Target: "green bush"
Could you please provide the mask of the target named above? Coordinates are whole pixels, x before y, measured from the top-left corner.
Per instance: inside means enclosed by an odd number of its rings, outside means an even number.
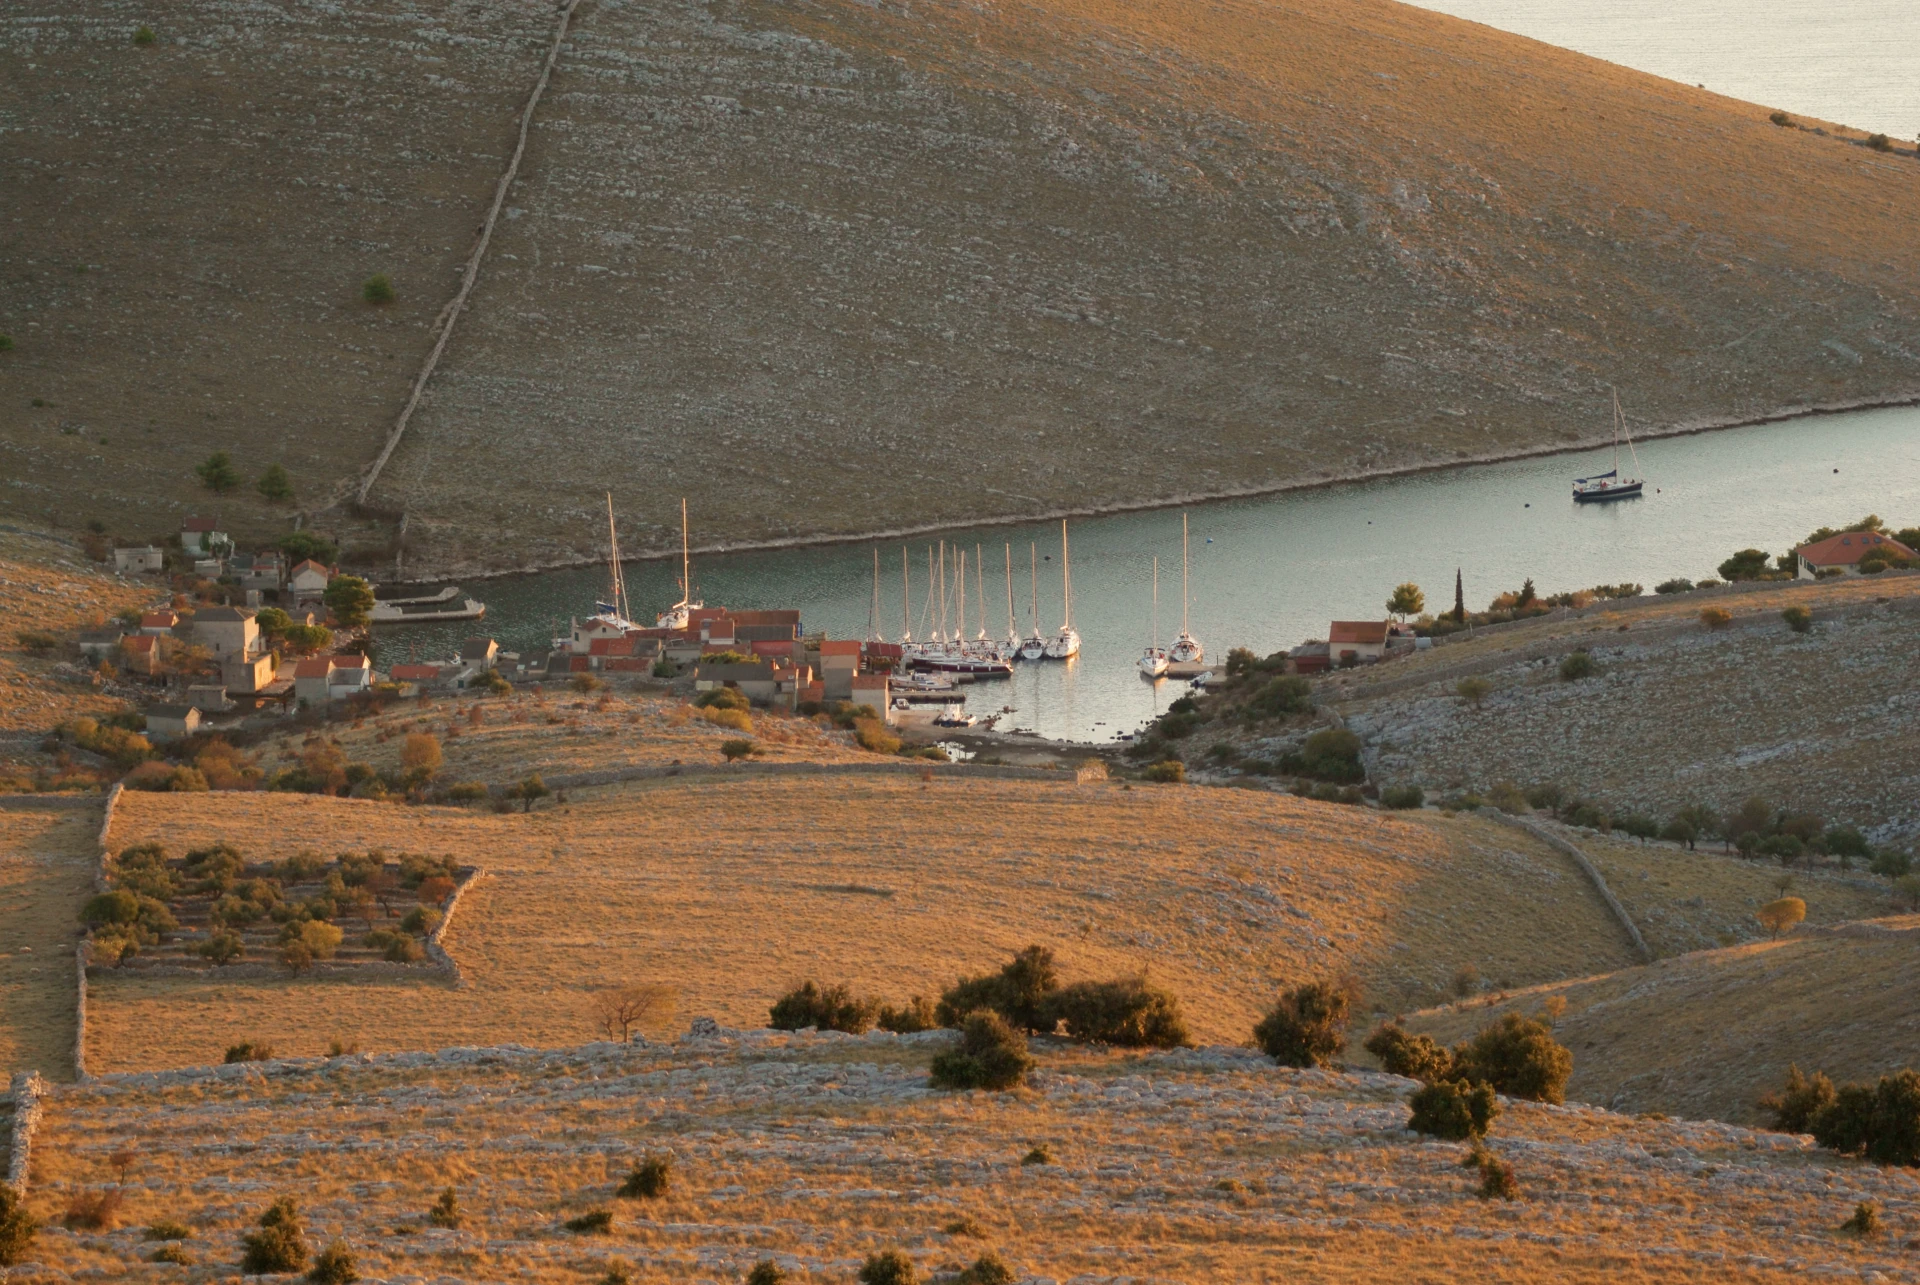
[[[30,1249],[39,1229],[39,1222],[27,1212],[20,1196],[11,1185],[0,1181],[0,1266],[10,1266],[21,1261]]]
[[[378,306],[394,302],[396,293],[387,275],[383,273],[376,273],[364,282],[361,291],[364,302]]]
[[[227,1064],[271,1060],[274,1055],[273,1047],[265,1041],[244,1041],[238,1044],[229,1046],[225,1053],[223,1061]]]
[[[1728,582],[1757,580],[1767,572],[1768,556],[1763,550],[1749,548],[1737,552],[1717,567],[1721,579]]]
[[[1817,1072],[1811,1077],[1804,1076],[1795,1065],[1791,1065],[1785,1086],[1778,1093],[1771,1093],[1760,1099],[1758,1106],[1772,1115],[1772,1128],[1785,1133],[1803,1134],[1811,1131],[1813,1120],[1835,1101],[1836,1091],[1831,1081],[1825,1074]]]
[[[733,738],[722,741],[720,751],[729,763],[753,756],[757,748],[752,740],[740,738]]]
[[[1807,633],[1811,630],[1812,620],[1810,611],[1803,606],[1792,606],[1783,610],[1781,614],[1783,620],[1794,633]]]
[[[787,1273],[773,1259],[765,1259],[756,1264],[746,1278],[745,1285],[787,1285],[789,1278]]]
[[[191,1266],[195,1261],[184,1247],[178,1244],[168,1243],[157,1248],[148,1258],[148,1262],[185,1266]]]
[[[750,709],[750,703],[745,694],[735,687],[718,687],[697,695],[693,702],[696,707],[724,710],[735,710],[746,711]]]
[[[1120,1047],[1176,1048],[1186,1046],[1191,1040],[1176,995],[1150,984],[1144,977],[1108,981],[1083,981],[1064,986],[1049,996],[1042,1014],[1042,1025],[1063,1022],[1070,1036]]]
[[[1883,133],[1875,133],[1870,135],[1867,141],[1867,146],[1874,150],[1882,152],[1891,152],[1894,148],[1888,136]]]
[[[233,466],[230,454],[225,451],[215,451],[202,463],[193,470],[207,488],[217,493],[231,491],[240,485],[242,479]],[[206,541],[203,537],[201,542],[204,548]]]
[[[1455,1075],[1474,1083],[1485,1083],[1504,1096],[1558,1104],[1564,1100],[1564,1089],[1573,1067],[1572,1053],[1553,1038],[1550,1028],[1540,1022],[1509,1012],[1452,1051]]]
[[[1876,1163],[1911,1167],[1920,1166],[1920,1072],[1905,1070],[1880,1079],[1876,1085],[1850,1084],[1839,1087],[1830,1103],[1815,1112],[1809,1128],[1817,1143],[1844,1154],[1860,1155]]]
[[[962,1024],[959,1046],[936,1055],[930,1067],[930,1082],[933,1088],[956,1090],[979,1089],[999,1091],[1013,1088],[1021,1084],[1034,1063],[1027,1051],[1026,1035],[995,1012],[981,1011],[970,1014]]]
[[[1840,1225],[1839,1230],[1845,1233],[1866,1237],[1877,1235],[1881,1228],[1880,1211],[1876,1203],[1868,1201],[1861,1201],[1856,1203],[1854,1213]]]
[[[611,1211],[602,1209],[588,1211],[565,1221],[564,1225],[567,1230],[582,1234],[605,1234],[611,1229],[613,1218]]]
[[[937,1028],[940,1024],[938,1020],[934,1001],[924,996],[912,996],[904,1005],[897,1008],[890,1005],[882,1005],[875,1022],[879,1028],[898,1034],[912,1034]]]
[[[1456,685],[1456,694],[1464,701],[1477,708],[1492,691],[1492,683],[1485,678],[1474,676],[1461,679]]]
[[[421,936],[429,935],[442,921],[442,913],[432,906],[417,905],[401,918],[400,926],[404,932]]]
[[[869,1256],[857,1273],[857,1278],[861,1285],[916,1285],[919,1279],[913,1260],[899,1250],[887,1250]]]
[[[242,1271],[249,1274],[293,1273],[306,1266],[309,1252],[296,1206],[291,1199],[283,1197],[275,1201],[258,1222],[260,1230],[243,1237]]]
[[[673,1185],[673,1157],[669,1152],[648,1156],[634,1167],[618,1187],[615,1195],[625,1199],[659,1199],[667,1195]]]
[[[1348,987],[1326,982],[1313,982],[1283,993],[1276,1005],[1254,1029],[1253,1035],[1260,1049],[1282,1066],[1309,1067],[1326,1065],[1344,1049],[1346,1030],[1354,998]]]
[[[1560,680],[1567,682],[1574,682],[1594,675],[1597,671],[1597,667],[1589,652],[1582,650],[1577,650],[1565,657],[1558,668]]]
[[[218,966],[234,962],[244,957],[244,941],[239,933],[228,930],[220,930],[210,934],[208,938],[195,947],[196,953]]]
[[[1325,728],[1308,735],[1298,753],[1288,756],[1287,766],[1300,775],[1335,782],[1354,782],[1364,780],[1365,773],[1360,761],[1361,743],[1357,735],[1343,728]]]
[[[1770,113],[1769,119],[1774,125],[1782,127],[1794,127],[1795,121],[1787,112],[1777,110]]]
[[[1869,863],[1869,869],[1872,873],[1891,878],[1900,878],[1910,873],[1912,868],[1912,858],[1910,854],[1886,849],[1881,849],[1873,853]]]
[[[1170,759],[1155,763],[1146,768],[1143,774],[1144,779],[1157,783],[1178,784],[1184,783],[1186,779],[1185,764],[1176,759]]]
[[[799,1030],[809,1027],[858,1034],[871,1030],[878,1012],[878,1005],[873,1001],[856,999],[846,985],[839,984],[823,988],[810,979],[780,997],[771,1008],[769,1024],[772,1029]]]
[[[149,46],[155,43],[157,38],[153,30],[149,26],[143,25],[137,28],[132,37],[132,42],[138,46]]]
[[[1395,810],[1407,810],[1423,808],[1425,801],[1424,790],[1416,785],[1386,787],[1382,790],[1379,801],[1382,807]]]
[[[307,1280],[315,1285],[351,1285],[359,1279],[354,1257],[343,1242],[335,1239],[316,1258],[313,1266],[307,1275]]]
[[[1511,1165],[1477,1145],[1467,1158],[1466,1165],[1479,1169],[1481,1182],[1477,1193],[1481,1199],[1494,1199],[1513,1200],[1518,1197],[1518,1185]]]
[[[451,1229],[458,1229],[464,1220],[459,1207],[456,1187],[449,1186],[445,1188],[427,1214],[427,1223],[432,1226]]]
[[[978,1257],[974,1262],[952,1278],[954,1285],[1012,1285],[1018,1279],[1013,1269],[993,1253],[987,1252]]]
[[[191,1237],[191,1231],[185,1224],[169,1219],[162,1219],[151,1224],[145,1229],[144,1238],[148,1240],[161,1241],[171,1241],[184,1240]]]
[[[168,863],[164,848],[155,842],[124,848],[114,862],[110,872],[115,883],[130,892],[164,901],[172,899],[179,892],[179,885]]]
[[[1376,1057],[1386,1072],[1428,1082],[1452,1079],[1453,1062],[1450,1052],[1427,1035],[1409,1033],[1400,1025],[1383,1023],[1363,1044],[1364,1049]]]
[[[270,502],[278,503],[290,500],[294,494],[289,475],[284,466],[278,463],[270,464],[256,484],[256,488],[260,494]]]
[[[1691,580],[1684,578],[1673,578],[1655,585],[1655,593],[1661,595],[1667,595],[1692,591],[1695,586]]]
[[[1441,1139],[1458,1141],[1485,1135],[1500,1110],[1494,1091],[1488,1084],[1441,1080],[1424,1085],[1410,1097],[1411,1118],[1407,1127],[1416,1132]]]
[[[1289,716],[1306,712],[1312,708],[1311,685],[1307,679],[1298,675],[1281,675],[1266,682],[1248,699],[1247,710],[1258,716],[1272,718]]]
[[[969,1014],[983,1009],[995,1012],[1012,1024],[1030,1032],[1051,1029],[1045,1013],[1048,998],[1059,984],[1052,951],[1032,944],[1019,953],[995,975],[970,979],[964,978],[943,994],[935,1013],[941,1026],[958,1027]]]

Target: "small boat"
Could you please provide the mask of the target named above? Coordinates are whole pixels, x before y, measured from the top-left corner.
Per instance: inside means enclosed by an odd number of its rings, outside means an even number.
[[[585,619],[572,618],[569,635],[554,637],[552,651],[587,654],[594,636],[618,636],[640,627],[629,618],[630,607],[625,589],[610,491],[606,496],[609,537],[609,600],[596,602],[595,614]],[[684,504],[683,500],[683,551],[684,547]],[[684,612],[680,627],[685,627]]]
[[[1204,646],[1191,635],[1188,618],[1190,596],[1189,591],[1188,522],[1187,514],[1183,513],[1183,617],[1181,633],[1171,649],[1169,657],[1171,663],[1181,665],[1194,665],[1204,662]]]
[[[473,620],[482,618],[487,610],[484,604],[470,597],[465,597],[456,602],[450,595],[426,599],[376,601],[369,614],[370,623],[381,624]]]
[[[1640,497],[1643,493],[1644,481],[1636,477],[1629,478],[1620,476],[1618,453],[1621,437],[1625,436],[1634,468],[1638,470],[1637,452],[1634,447],[1620,408],[1616,388],[1613,392],[1614,435],[1613,450],[1613,467],[1606,473],[1574,480],[1572,491],[1573,500],[1577,503],[1596,503]]]
[[[1057,634],[1046,642],[1044,656],[1049,659],[1066,660],[1077,657],[1081,646],[1081,638],[1071,625],[1071,605],[1070,558],[1068,546],[1067,523],[1062,519],[1063,582],[1063,624]]]
[[[1202,671],[1191,679],[1189,686],[1194,692],[1202,691],[1208,686],[1211,676],[1211,671]]]
[[[703,607],[703,601],[694,601],[691,596],[688,540],[687,502],[682,498],[682,542],[683,566],[680,584],[682,595],[679,601],[657,616],[656,627],[664,629],[686,629],[690,624],[691,610]],[[614,565],[619,595],[624,602],[624,584],[618,581],[618,565],[616,548]],[[609,496],[609,520],[611,533],[612,523],[611,505]]]
[[[1153,584],[1153,629],[1149,645],[1137,663],[1137,667],[1143,678],[1156,680],[1165,676],[1169,662],[1166,650],[1159,646],[1157,580],[1157,556],[1153,560],[1152,580]]]
[[[979,721],[976,717],[958,708],[950,708],[935,716],[932,721],[935,726],[957,728],[971,728]]]
[[[1025,661],[1038,661],[1044,659],[1047,653],[1047,639],[1039,632],[1037,622],[1037,545],[1030,544],[1030,635],[1020,643],[1017,653],[1018,658]]]

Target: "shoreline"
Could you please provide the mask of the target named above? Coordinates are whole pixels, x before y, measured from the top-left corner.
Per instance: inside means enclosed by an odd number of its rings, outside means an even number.
[[[891,528],[848,534],[830,534],[694,546],[691,555],[715,556],[844,545],[917,537],[952,531],[1111,516],[1289,494],[1522,460],[1580,453],[1610,444],[1611,436],[1433,462],[1386,467],[1330,477],[1312,477],[1279,484],[1180,494],[1162,498]],[[1642,433],[1638,441],[1662,440],[1870,410],[1920,406],[1920,390],[1895,395],[1793,407],[1737,419],[1694,418]],[[462,570],[458,564],[429,565],[425,572],[408,567],[402,580],[410,583],[460,579],[482,581],[602,565],[600,558],[581,557],[496,570]],[[679,556],[679,550],[670,548],[623,554],[622,564],[663,561]]]

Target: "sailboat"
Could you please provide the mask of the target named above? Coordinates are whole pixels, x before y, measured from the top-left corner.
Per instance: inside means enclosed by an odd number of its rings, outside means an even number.
[[[593,637],[623,636],[627,631],[641,628],[628,617],[631,610],[625,588],[610,491],[606,496],[609,537],[609,586],[605,600],[596,601],[594,614],[586,619],[572,618],[569,636],[553,638],[553,650],[583,654],[589,651]]]
[[[1183,512],[1183,608],[1181,633],[1169,653],[1172,663],[1184,665],[1196,665],[1204,662],[1204,646],[1191,635],[1189,625],[1189,585],[1188,516]]]
[[[1030,544],[1030,634],[1021,644],[1018,651],[1019,658],[1028,661],[1036,661],[1046,658],[1048,641],[1039,631],[1037,620],[1037,544]]]
[[[1620,476],[1618,453],[1622,436],[1626,438],[1634,469],[1638,471],[1637,452],[1634,447],[1620,408],[1616,388],[1612,393],[1614,423],[1613,466],[1607,473],[1576,479],[1573,484],[1572,493],[1575,503],[1594,503],[1637,497],[1643,493],[1644,481],[1637,477],[1627,478]]]
[[[1072,627],[1071,618],[1072,598],[1070,576],[1070,559],[1068,547],[1067,524],[1063,518],[1062,526],[1063,582],[1063,625],[1057,634],[1046,643],[1045,654],[1048,659],[1068,660],[1078,655],[1082,639]]]
[[[1005,641],[1002,645],[1002,656],[1010,661],[1018,658],[1021,650],[1021,641],[1017,630],[1011,574],[1011,547],[1009,541],[1004,546],[1005,561],[1007,622],[1008,629]]]
[[[954,626],[950,633],[947,627],[946,550],[942,541],[938,563],[939,624],[930,642],[909,646],[905,654],[906,662],[914,668],[969,675],[977,678],[1008,677],[1012,674],[1012,662],[998,655],[991,642],[983,646],[966,642],[965,554],[955,549],[953,601],[957,612]]]
[[[692,610],[702,608],[704,603],[691,599],[690,561],[688,546],[687,502],[683,497],[682,506],[682,575],[679,581],[682,592],[680,600],[657,617],[656,627],[664,629],[684,629],[689,626]],[[609,496],[609,518],[611,531],[611,505]]]
[[[1158,620],[1157,571],[1157,556],[1153,560],[1153,630],[1149,646],[1137,663],[1141,676],[1150,679],[1159,679],[1165,675],[1169,664],[1167,651],[1159,645]]]

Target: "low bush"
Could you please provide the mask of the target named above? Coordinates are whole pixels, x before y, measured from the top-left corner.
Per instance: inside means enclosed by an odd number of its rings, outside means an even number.
[[[390,279],[383,273],[376,273],[368,278],[363,284],[361,293],[364,301],[375,306],[385,305],[394,301],[396,295]]]
[[[1563,659],[1558,669],[1559,678],[1565,682],[1575,682],[1592,676],[1599,671],[1590,653],[1584,650],[1578,650],[1571,653]]]
[[[1565,1086],[1573,1067],[1572,1053],[1553,1038],[1550,1028],[1540,1022],[1509,1012],[1452,1051],[1455,1074],[1471,1082],[1487,1084],[1504,1096],[1558,1104],[1563,1103]]]
[[[1182,784],[1186,779],[1185,764],[1176,759],[1170,759],[1155,763],[1146,768],[1142,774],[1144,779],[1157,783]]]
[[[227,1048],[223,1060],[227,1064],[271,1060],[274,1055],[273,1047],[265,1041],[244,1041]]]
[[[1259,717],[1278,718],[1306,712],[1312,708],[1311,685],[1306,678],[1296,675],[1283,675],[1271,679],[1257,690],[1247,701],[1247,711]]]
[[[1684,578],[1673,578],[1655,585],[1654,593],[1661,595],[1667,595],[1692,591],[1695,586],[1691,580]]]
[[[1811,612],[1803,606],[1792,606],[1783,610],[1781,614],[1783,620],[1794,633],[1806,633],[1810,631],[1812,624]]]
[[[861,1285],[917,1285],[919,1278],[913,1260],[901,1251],[887,1250],[869,1256],[858,1271],[857,1278]]]
[[[648,1156],[634,1167],[618,1187],[615,1195],[625,1199],[659,1199],[667,1195],[673,1184],[673,1157],[669,1152]]]
[[[1879,1164],[1920,1167],[1920,1072],[1906,1070],[1881,1078],[1876,1085],[1848,1084],[1836,1089],[1833,1100],[1815,1113],[1809,1128],[1817,1143],[1846,1155],[1859,1155]]]
[[[693,703],[697,708],[720,709],[728,709],[746,711],[750,709],[750,702],[746,695],[737,688],[731,687],[720,687],[711,689],[696,696]]]
[[[1878,1234],[1881,1226],[1879,1207],[1875,1202],[1861,1201],[1856,1204],[1853,1214],[1841,1224],[1839,1230],[1846,1233],[1863,1237],[1870,1237]]]
[[[1013,1088],[1022,1083],[1034,1063],[1027,1050],[1027,1036],[994,1011],[973,1012],[964,1021],[958,1046],[934,1056],[930,1070],[930,1083],[934,1088],[954,1090],[978,1089],[999,1091]]]
[[[787,1285],[789,1278],[787,1273],[773,1259],[764,1259],[755,1265],[746,1277],[745,1285]]]
[[[1874,150],[1882,152],[1891,152],[1894,148],[1887,134],[1881,133],[1873,133],[1867,140],[1867,146]]]
[[[449,1186],[445,1188],[427,1214],[427,1223],[432,1226],[451,1229],[458,1229],[464,1220],[459,1207],[456,1187]]]
[[[39,1222],[27,1212],[19,1193],[9,1184],[0,1181],[0,1266],[10,1266],[21,1261],[30,1250],[39,1229]]]
[[[878,1014],[878,1005],[872,1001],[857,999],[845,984],[822,987],[809,979],[780,997],[771,1008],[769,1024],[772,1029],[799,1030],[808,1027],[859,1034],[871,1029]]]
[[[1730,625],[1732,618],[1730,613],[1724,609],[1710,607],[1702,610],[1699,614],[1699,618],[1704,627],[1711,631],[1722,631]]]
[[[1069,1036],[1121,1047],[1176,1048],[1191,1042],[1176,995],[1149,983],[1143,976],[1111,981],[1083,981],[1064,986],[1048,997],[1042,1013],[1042,1025],[1063,1023]]]
[[[1518,1198],[1518,1184],[1511,1165],[1482,1147],[1476,1146],[1463,1164],[1479,1171],[1481,1180],[1477,1193],[1481,1199],[1499,1199],[1511,1201]]]
[[[935,1012],[941,1026],[959,1027],[967,1016],[979,1010],[992,1010],[1013,1025],[1028,1031],[1051,1030],[1045,1011],[1048,997],[1059,985],[1052,951],[1032,944],[1009,961],[997,974],[974,978],[963,978],[943,994]]]
[[[1385,787],[1381,792],[1379,802],[1383,808],[1395,810],[1407,810],[1423,808],[1425,801],[1423,788],[1415,785]]]
[[[566,1220],[563,1224],[567,1230],[581,1234],[604,1234],[611,1230],[613,1218],[611,1211],[603,1209],[595,1209]]]
[[[1383,1023],[1363,1044],[1365,1050],[1375,1056],[1388,1073],[1430,1082],[1452,1078],[1453,1062],[1450,1052],[1427,1035],[1409,1033],[1400,1025]]]
[[[314,1285],[350,1285],[359,1280],[354,1256],[343,1242],[335,1239],[317,1257],[306,1279]]]
[[[1489,680],[1479,677],[1468,677],[1460,680],[1456,685],[1456,694],[1467,703],[1478,708],[1492,690],[1492,684]]]
[[[1424,1085],[1409,1098],[1411,1116],[1407,1128],[1434,1138],[1457,1141],[1485,1135],[1500,1110],[1493,1088],[1486,1084],[1471,1084],[1465,1081],[1440,1080]]]
[[[1043,1143],[1030,1149],[1022,1158],[1020,1162],[1022,1166],[1041,1165],[1055,1165],[1055,1158],[1048,1147]]]
[[[420,936],[430,935],[442,920],[442,913],[432,906],[417,905],[401,918],[400,925],[403,931]]]
[[[258,1222],[260,1230],[243,1236],[242,1271],[248,1274],[293,1273],[305,1267],[309,1254],[301,1221],[293,1200],[284,1197],[275,1201]]]
[[[1311,982],[1284,993],[1269,1014],[1253,1029],[1257,1045],[1280,1065],[1299,1067],[1325,1066],[1345,1048],[1346,1030],[1354,998],[1350,988],[1335,983]]]
[[[855,720],[853,729],[856,742],[863,748],[871,752],[883,754],[898,754],[902,744],[900,738],[892,734],[878,718],[864,718]]]
[[[1806,916],[1806,903],[1799,897],[1783,896],[1760,907],[1755,913],[1756,920],[1775,939],[1804,920]]]
[[[192,1266],[195,1260],[182,1245],[168,1243],[157,1248],[148,1258],[148,1262],[185,1266]]]
[[[175,1241],[189,1239],[192,1233],[187,1226],[174,1220],[162,1219],[151,1224],[144,1230],[144,1238],[148,1240],[161,1241]]]
[[[69,1228],[92,1231],[106,1231],[116,1227],[124,1198],[118,1188],[104,1188],[97,1190],[78,1190],[69,1195],[62,1217],[63,1224]]]
[[[757,747],[751,739],[732,738],[723,741],[719,748],[723,756],[729,763],[748,758],[757,752]]]
[[[219,966],[235,962],[244,957],[244,941],[239,933],[229,930],[220,930],[211,933],[207,939],[195,946],[195,953]]]
[[[990,1252],[980,1256],[970,1265],[953,1278],[954,1285],[1011,1285],[1018,1279],[1013,1269],[997,1256]]]
[[[1283,765],[1300,775],[1336,782],[1362,781],[1366,775],[1360,761],[1361,741],[1355,734],[1343,728],[1324,728],[1309,735],[1298,752],[1288,756]]]
[[[1762,1097],[1757,1105],[1772,1115],[1772,1129],[1786,1133],[1803,1134],[1811,1132],[1813,1120],[1835,1101],[1836,1091],[1831,1081],[1825,1074],[1817,1072],[1811,1077],[1804,1076],[1796,1065],[1790,1065],[1786,1085],[1779,1091]]]
[[[1777,126],[1788,128],[1795,126],[1794,120],[1787,112],[1776,110],[1769,114],[1769,121]]]
[[[924,996],[915,995],[900,1007],[884,1005],[880,1008],[875,1024],[881,1029],[898,1034],[912,1034],[937,1028],[940,1024],[937,1019],[935,1002]]]
[[[150,27],[142,25],[133,33],[132,42],[139,46],[149,46],[155,43],[157,38],[154,32]]]

